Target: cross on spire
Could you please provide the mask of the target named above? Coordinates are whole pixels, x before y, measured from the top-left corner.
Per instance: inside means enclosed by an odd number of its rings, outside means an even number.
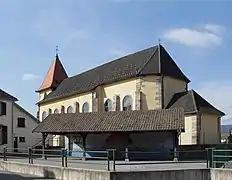
[[[56,46],[56,57],[58,57],[58,50],[59,52],[58,46]]]
[[[158,43],[160,46],[161,42],[161,39],[159,37],[158,39]]]

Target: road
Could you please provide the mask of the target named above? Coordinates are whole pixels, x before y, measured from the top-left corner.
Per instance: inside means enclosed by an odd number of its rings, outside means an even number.
[[[45,180],[47,179],[31,175],[23,174],[19,174],[10,172],[0,171],[0,180]]]

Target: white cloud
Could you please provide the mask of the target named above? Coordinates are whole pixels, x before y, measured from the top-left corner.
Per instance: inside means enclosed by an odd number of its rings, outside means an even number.
[[[31,73],[27,73],[23,75],[22,80],[26,81],[30,81],[35,80],[39,78],[39,76]]]
[[[224,26],[215,24],[206,24],[204,27],[204,29],[212,33],[219,35],[221,35],[225,33],[226,29]]]
[[[209,82],[201,83],[196,89],[196,91],[211,103],[217,108],[226,113],[226,115],[227,116],[223,117],[223,122],[224,124],[228,124],[228,123],[232,124],[232,81],[219,81],[217,82]]]
[[[225,33],[225,27],[221,26],[222,25],[210,24],[205,24],[201,29],[197,29],[185,28],[186,27],[180,28],[176,28],[165,31],[163,37],[169,41],[185,45],[195,47],[209,48],[211,47],[220,45],[222,43],[223,35],[224,31]]]

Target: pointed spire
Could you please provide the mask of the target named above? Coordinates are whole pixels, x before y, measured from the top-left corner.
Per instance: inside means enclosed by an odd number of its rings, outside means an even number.
[[[68,77],[68,76],[60,60],[59,61],[58,52],[58,47],[56,47],[56,57],[53,61],[45,77],[43,82],[40,87],[36,92],[40,92],[47,89],[53,89],[57,88],[60,83],[66,78]]]

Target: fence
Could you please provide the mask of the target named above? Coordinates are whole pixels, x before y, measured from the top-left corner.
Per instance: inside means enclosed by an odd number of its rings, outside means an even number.
[[[160,157],[165,154],[162,152],[156,152],[128,151],[127,147],[124,151],[117,151],[114,149],[108,149],[104,151],[70,151],[66,149],[59,150],[39,149],[27,148],[29,149],[18,149],[15,153],[15,149],[3,148],[0,154],[5,162],[6,161],[12,159],[18,160],[22,159],[27,162],[31,164],[36,163],[47,164],[46,162],[50,161],[50,165],[59,164],[63,167],[67,167],[76,164],[86,162],[88,159],[88,162],[96,164],[97,160],[103,162],[100,166],[106,166],[106,171],[116,171],[116,166],[129,165],[135,165],[136,163],[141,165],[148,164],[173,163],[200,163],[198,162],[206,163],[207,167],[210,167],[211,162],[212,158],[212,151],[208,150],[178,151],[175,148],[173,152],[166,153],[166,159],[153,159],[150,157]],[[80,155],[73,157],[71,153],[76,153]],[[117,157],[123,157],[123,161],[119,161]],[[89,156],[90,153],[93,156]],[[86,161],[81,161],[85,159]]]
[[[232,150],[230,149],[212,149],[212,158],[211,163],[212,161],[211,166],[213,168],[232,168]]]

